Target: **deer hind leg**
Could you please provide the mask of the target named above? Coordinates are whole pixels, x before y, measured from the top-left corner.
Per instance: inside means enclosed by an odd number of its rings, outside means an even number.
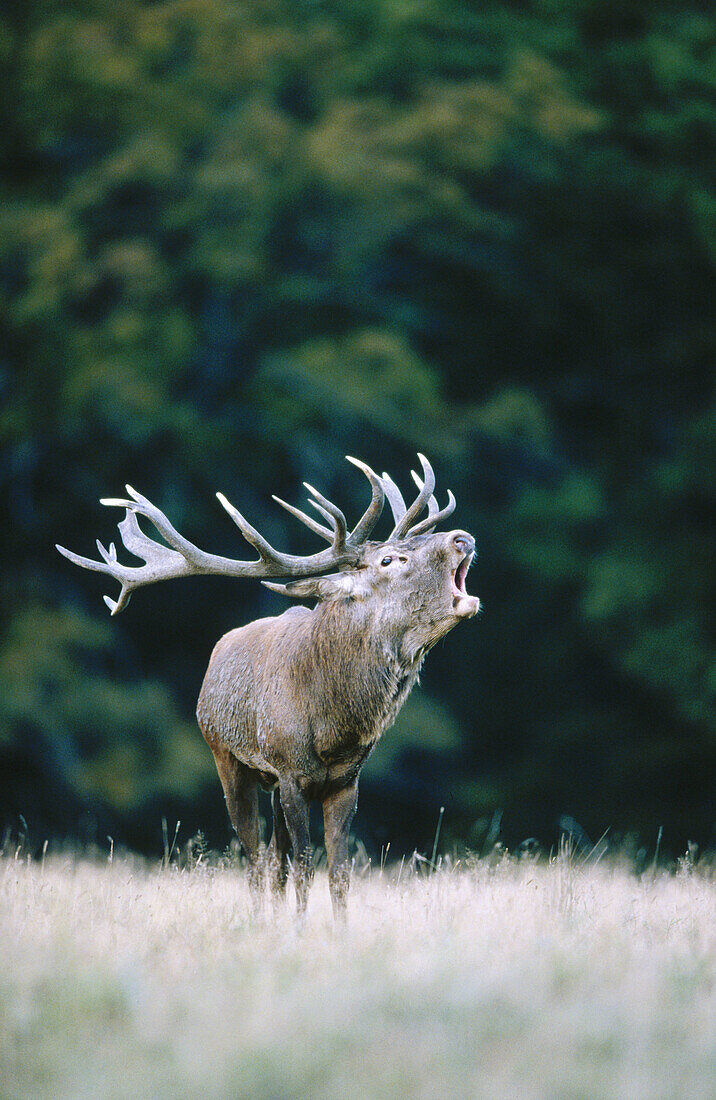
[[[255,904],[259,898],[261,890],[260,833],[258,807],[257,781],[254,773],[226,749],[212,746],[216,766],[224,791],[227,808],[231,822],[248,861],[248,873],[250,890]]]
[[[275,895],[282,895],[285,891],[289,866],[288,853],[291,845],[291,841],[280,799],[279,791],[275,789],[272,792],[273,831],[267,855],[269,882]]]
[[[312,858],[309,831],[309,808],[307,799],[294,778],[283,778],[280,782],[279,790],[281,806],[293,850],[294,862],[294,877],[298,914],[302,916],[306,909],[310,883],[313,876]]]
[[[350,877],[349,831],[356,810],[358,786],[356,781],[328,796],[323,802],[324,830],[328,867],[329,883],[334,916],[340,919],[345,917]]]

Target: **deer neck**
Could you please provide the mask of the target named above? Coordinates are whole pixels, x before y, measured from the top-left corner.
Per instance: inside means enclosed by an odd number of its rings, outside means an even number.
[[[413,652],[406,642],[406,630],[392,627],[386,615],[357,601],[338,604],[332,601],[316,608],[315,653],[320,653],[323,673],[332,685],[332,713],[337,726],[344,738],[364,743],[374,742],[393,722],[418,677],[424,656],[424,649]]]

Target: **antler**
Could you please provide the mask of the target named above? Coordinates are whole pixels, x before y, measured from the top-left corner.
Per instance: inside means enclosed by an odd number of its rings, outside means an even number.
[[[339,527],[343,533],[347,546],[356,548],[364,544],[382,513],[385,497],[383,481],[368,465],[357,459],[347,455],[347,460],[363,472],[371,483],[372,491],[371,501],[366,511],[351,532],[347,533],[346,519],[342,511],[324,497],[308,483],[304,482],[304,486],[314,498],[308,502],[331,523],[331,529],[316,522],[313,518],[294,506],[274,495],[272,499],[316,534],[332,542]]]
[[[179,534],[162,511],[127,484],[128,499],[104,498],[101,504],[126,508],[126,516],[118,525],[124,545],[131,553],[146,563],[140,566],[126,566],[119,562],[114,543],[107,550],[98,539],[97,545],[102,561],[86,558],[57,545],[57,550],[75,564],[87,569],[108,574],[121,583],[120,596],[116,601],[105,595],[104,600],[113,615],[125,609],[135,588],[162,580],[201,574],[259,578],[278,577],[306,577],[355,564],[359,555],[356,545],[348,543],[345,518],[338,508],[312,489],[321,504],[317,507],[334,520],[334,529],[330,535],[331,547],[310,556],[300,557],[279,552],[238,512],[220,492],[217,498],[239,528],[246,541],[258,552],[258,560],[251,562],[235,560],[203,551]],[[169,546],[157,542],[142,531],[137,520],[137,515],[146,516]]]
[[[435,476],[431,465],[421,453],[417,454],[423,470],[423,480],[412,470],[411,474],[419,490],[418,496],[409,508],[405,504],[401,491],[389,475],[384,472],[380,479],[393,513],[395,526],[389,538],[398,539],[429,533],[440,522],[452,514],[456,506],[456,502],[452,492],[448,489],[448,503],[441,511],[433,494],[435,486]],[[418,523],[414,522],[427,504],[428,516]]]
[[[357,525],[346,537],[346,545],[358,547],[366,541],[381,515],[385,499],[389,501],[395,525],[389,538],[398,539],[431,532],[437,524],[451,515],[456,508],[455,496],[448,489],[448,504],[441,510],[433,493],[435,485],[435,476],[431,464],[420,452],[418,456],[423,470],[423,480],[413,471],[410,471],[420,493],[409,509],[401,492],[394,480],[385,472],[379,476],[366,464],[348,455],[348,460],[365,474],[371,483],[372,497],[370,505]],[[330,528],[319,523],[303,511],[275,496],[272,499],[316,534],[330,542],[334,539],[337,521],[345,527],[345,518],[342,512],[324,498],[308,483],[303,484],[314,499],[308,502],[332,524]],[[418,523],[414,522],[427,504],[428,516]]]
[[[334,569],[341,569],[357,564],[361,549],[380,517],[386,496],[391,506],[396,526],[389,538],[398,539],[431,531],[438,522],[451,514],[455,507],[455,499],[450,491],[448,505],[440,511],[433,495],[435,477],[429,461],[419,454],[424,476],[412,475],[419,489],[417,500],[407,509],[399,488],[387,474],[379,476],[366,464],[349,456],[348,460],[365,474],[373,488],[370,504],[354,528],[349,533],[344,512],[309,484],[303,483],[311,496],[309,502],[330,526],[324,526],[302,511],[277,497],[272,498],[316,534],[330,542],[328,549],[303,557],[278,552],[221,493],[216,493],[218,500],[239,528],[244,538],[258,553],[257,561],[242,561],[208,553],[200,549],[179,533],[160,509],[130,486],[126,486],[128,498],[103,498],[102,505],[126,508],[125,516],[118,526],[124,545],[130,553],[144,561],[141,566],[127,566],[119,562],[114,544],[106,548],[98,539],[97,546],[102,561],[84,557],[57,545],[57,550],[76,565],[111,576],[121,584],[118,600],[103,596],[113,616],[125,609],[134,589],[162,580],[202,574],[258,578],[315,576]],[[142,532],[137,519],[138,515],[145,516],[168,545],[163,544]],[[427,504],[428,516],[418,523],[414,522]]]

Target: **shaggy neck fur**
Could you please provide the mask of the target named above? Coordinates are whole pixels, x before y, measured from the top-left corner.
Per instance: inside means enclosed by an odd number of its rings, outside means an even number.
[[[404,646],[408,630],[393,628],[383,610],[374,606],[371,601],[334,600],[318,605],[311,614],[311,644],[302,651],[303,674],[315,687],[315,696],[321,715],[330,714],[336,740],[355,744],[375,741],[393,721],[419,674],[426,647]]]

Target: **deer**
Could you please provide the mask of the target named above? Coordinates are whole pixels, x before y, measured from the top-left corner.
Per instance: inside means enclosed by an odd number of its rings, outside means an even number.
[[[119,598],[103,597],[113,616],[125,609],[135,588],[169,579],[204,574],[256,579],[280,596],[311,601],[229,631],[215,644],[196,705],[198,725],[213,755],[233,828],[246,858],[251,897],[260,897],[266,876],[275,895],[283,895],[292,868],[298,915],[305,914],[313,871],[308,804],[315,799],[322,803],[330,898],[335,916],[345,918],[351,867],[349,835],[357,805],[359,774],[371,751],[394,720],[416,682],[427,652],[456,625],[480,612],[480,600],[466,591],[465,580],[475,555],[475,538],[464,530],[434,531],[457,507],[452,491],[441,510],[434,495],[435,474],[428,460],[419,453],[422,477],[411,471],[419,493],[408,507],[398,486],[386,472],[380,476],[359,459],[347,458],[370,482],[371,499],[363,515],[350,530],[343,511],[306,481],[309,502],[323,522],[274,495],[275,501],[329,546],[305,557],[278,552],[220,492],[216,497],[259,557],[251,562],[206,553],[182,536],[159,508],[127,484],[127,499],[103,498],[101,504],[126,509],[118,526],[125,549],[145,564],[128,566],[119,562],[115,546],[96,542],[101,560],[83,557],[58,545],[57,550],[75,565],[109,575],[121,584]],[[262,852],[258,789],[271,792],[273,827],[268,849]],[[385,541],[369,540],[387,499],[393,515],[393,529]],[[137,517],[148,520],[164,542],[143,533]]]

